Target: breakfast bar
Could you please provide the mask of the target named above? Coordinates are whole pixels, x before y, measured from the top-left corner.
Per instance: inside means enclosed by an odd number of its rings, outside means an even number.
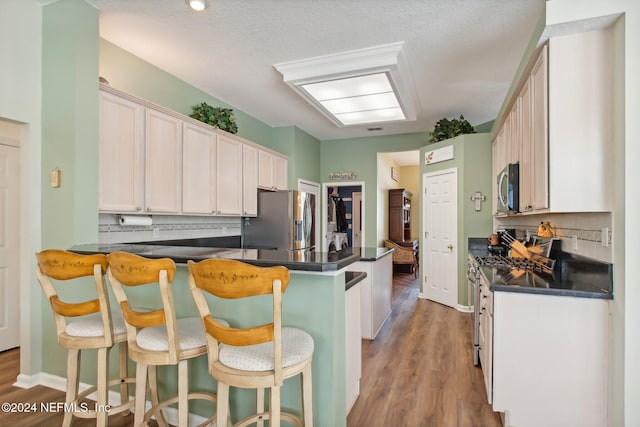
[[[347,250],[331,253],[308,251],[284,251],[264,249],[222,248],[121,243],[123,244],[91,244],[73,246],[70,251],[84,254],[123,251],[150,258],[171,258],[177,263],[177,270],[173,283],[173,293],[178,318],[195,316],[197,312],[188,287],[188,271],[185,264],[187,260],[198,261],[213,258],[233,259],[260,266],[284,265],[290,270],[291,280],[283,299],[283,324],[302,328],[313,337],[315,347],[313,357],[313,412],[315,425],[346,426],[346,390],[345,386],[346,368],[345,358],[346,346],[346,313],[345,296],[346,290],[359,284],[367,275],[348,271],[346,267],[362,259],[361,254]],[[240,327],[262,321],[271,312],[270,300],[265,299],[258,310],[249,310],[234,301],[225,300],[211,302],[214,315]],[[234,422],[254,412],[256,397],[254,391],[232,388],[230,392],[232,417]],[[193,374],[190,383],[194,389],[215,390],[215,380],[208,374],[206,357],[195,359],[190,369]],[[284,382],[281,392],[282,406],[295,413],[301,413],[300,381],[290,380]],[[153,308],[157,301],[141,288],[133,297],[142,308]],[[205,418],[211,415],[211,405],[193,404],[189,411]],[[164,386],[164,393],[175,393],[178,384],[167,382]]]

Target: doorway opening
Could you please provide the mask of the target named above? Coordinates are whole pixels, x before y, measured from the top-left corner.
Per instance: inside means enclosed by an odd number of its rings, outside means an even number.
[[[0,351],[6,350],[20,346],[20,298],[21,294],[20,277],[20,177],[20,125],[0,118],[0,192],[3,196],[0,204],[0,257],[0,310]]]
[[[322,232],[321,247],[323,252],[339,251],[345,248],[360,248],[366,246],[364,233],[365,227],[365,182],[332,182],[322,184]]]

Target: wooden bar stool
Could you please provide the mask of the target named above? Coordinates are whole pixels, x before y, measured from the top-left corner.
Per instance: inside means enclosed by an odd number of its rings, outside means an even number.
[[[281,419],[298,425],[313,426],[312,399],[312,359],[314,344],[312,337],[304,331],[296,328],[282,326],[282,298],[290,279],[289,271],[283,266],[263,268],[232,260],[212,259],[196,263],[189,261],[189,284],[206,332],[210,373],[218,382],[218,397],[217,410],[218,420],[229,420],[229,387],[257,388],[257,413],[238,421],[235,426],[245,426],[255,423],[261,427],[264,420],[269,420],[269,426],[280,426]],[[242,329],[222,325],[213,318],[204,292],[226,299],[242,298],[259,295],[273,295],[273,323]],[[283,380],[301,374],[302,390],[302,418],[280,410],[280,390]],[[264,388],[270,388],[270,411],[264,412]]]
[[[189,413],[188,400],[198,399],[216,402],[216,396],[210,393],[196,392],[188,393],[188,360],[207,353],[205,334],[201,323],[197,317],[177,319],[171,285],[176,269],[175,263],[170,259],[150,259],[124,252],[115,252],[108,255],[108,277],[125,319],[129,348],[129,357],[137,363],[136,374],[135,411],[134,426],[145,425],[154,414],[159,425],[167,425],[161,410],[171,404],[178,402],[179,426],[187,426]],[[157,283],[163,306],[153,311],[136,310],[130,304],[124,288]],[[158,402],[156,374],[156,367],[162,365],[178,365],[178,396]],[[149,383],[152,407],[145,413],[147,381]],[[215,416],[207,420],[204,424],[209,424],[214,420]]]
[[[108,416],[127,411],[133,406],[134,401],[129,399],[127,384],[135,382],[127,374],[127,346],[125,325],[121,314],[116,311],[111,312],[104,279],[107,267],[107,261],[105,255],[81,255],[61,250],[45,250],[36,254],[37,261],[36,276],[49,300],[54,315],[59,345],[68,349],[66,400],[66,407],[62,426],[70,426],[73,415],[83,418],[96,418],[97,426],[107,426]],[[61,301],[54,283],[71,281],[78,286],[88,286],[85,278],[93,276],[93,286],[97,292],[97,299],[78,303],[68,303]],[[98,349],[97,384],[82,393],[78,393],[81,350]],[[109,352],[115,343],[119,343],[119,378],[109,381]],[[119,383],[121,404],[113,407],[108,407],[108,388]],[[94,410],[83,411],[82,400],[93,391],[97,392],[97,401]],[[75,412],[67,409],[73,407],[81,410]]]

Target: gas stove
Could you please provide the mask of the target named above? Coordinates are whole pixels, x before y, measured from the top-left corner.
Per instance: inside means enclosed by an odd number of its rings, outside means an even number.
[[[539,273],[553,274],[554,261],[545,258],[544,261],[532,259],[522,258],[515,258],[498,255],[489,255],[487,256],[477,256],[476,260],[479,266],[483,266],[500,269],[509,269],[531,271]]]

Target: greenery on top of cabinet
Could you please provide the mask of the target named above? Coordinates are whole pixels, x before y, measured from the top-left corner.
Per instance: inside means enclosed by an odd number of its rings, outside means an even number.
[[[208,124],[216,128],[235,134],[239,131],[233,113],[233,109],[230,108],[216,107],[211,106],[204,102],[191,107],[193,111],[190,117]]]
[[[430,135],[429,143],[434,143],[454,137],[463,134],[467,134],[476,133],[473,127],[461,114],[459,119],[455,118],[450,120],[446,118],[443,118],[438,121]]]

